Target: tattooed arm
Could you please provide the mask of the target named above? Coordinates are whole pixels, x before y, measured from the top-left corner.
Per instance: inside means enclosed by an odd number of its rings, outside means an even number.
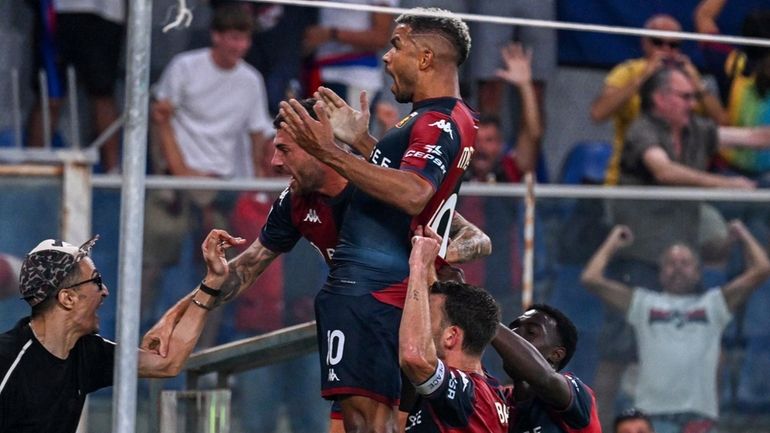
[[[491,241],[489,237],[480,229],[461,216],[458,212],[454,212],[450,230],[450,240],[446,254],[446,262],[453,264],[462,263],[490,255],[492,250]]]
[[[230,270],[227,278],[220,288],[221,293],[214,301],[213,308],[238,296],[242,291],[251,286],[272,261],[281,254],[272,251],[261,244],[258,238],[243,252],[228,262]],[[140,347],[147,350],[153,351],[165,357],[167,353],[169,339],[174,328],[192,301],[194,295],[197,290],[197,286],[190,294],[184,297],[168,310],[155,325],[144,336]]]

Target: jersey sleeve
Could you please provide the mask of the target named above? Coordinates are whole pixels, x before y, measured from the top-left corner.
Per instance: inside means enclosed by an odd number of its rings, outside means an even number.
[[[83,349],[84,361],[81,365],[88,370],[83,376],[84,382],[84,391],[88,393],[113,385],[113,374],[115,343],[98,335],[89,335],[82,339],[84,345]]]
[[[461,371],[446,366],[442,361],[438,359],[437,373],[425,383],[416,386],[417,392],[423,394],[436,415],[444,424],[455,428],[467,426],[470,418],[473,413],[474,385],[470,377]]]
[[[188,79],[185,62],[177,55],[169,64],[163,72],[159,80],[152,88],[153,97],[158,100],[166,100],[176,107],[179,106],[183,98],[184,84]]]
[[[408,147],[402,158],[400,168],[404,170],[413,171],[433,184],[434,188],[438,188],[446,175],[461,146],[460,132],[450,116],[439,112],[427,112],[418,118],[412,128]]]
[[[248,130],[253,133],[261,133],[266,137],[271,135],[272,131],[272,124],[268,110],[268,100],[264,80],[261,74],[255,70],[254,94],[253,99],[253,107],[248,117]]]
[[[567,380],[572,395],[570,405],[564,410],[560,412],[562,419],[571,427],[575,429],[582,429],[589,425],[591,421],[591,417],[594,401],[592,394],[588,387],[578,378],[570,374],[562,374]]]
[[[296,244],[300,238],[301,234],[292,221],[292,205],[291,194],[288,187],[278,198],[274,203],[268,215],[267,220],[260,233],[259,237],[260,243],[273,252],[284,253],[290,251]]]
[[[627,322],[634,327],[645,322],[650,300],[650,293],[648,290],[640,288],[635,288],[633,291],[632,298],[626,316]]]

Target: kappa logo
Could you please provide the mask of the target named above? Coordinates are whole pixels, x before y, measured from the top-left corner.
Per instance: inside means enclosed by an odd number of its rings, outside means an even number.
[[[333,368],[330,368],[328,371],[328,375],[327,380],[328,382],[339,381],[340,381]]]
[[[303,221],[305,222],[318,223],[322,223],[322,222],[318,216],[316,210],[314,209],[309,209],[307,214]]]
[[[439,129],[449,134],[451,139],[453,139],[453,135],[452,130],[451,123],[445,120],[446,119],[442,119],[428,125],[431,126],[435,126]]]

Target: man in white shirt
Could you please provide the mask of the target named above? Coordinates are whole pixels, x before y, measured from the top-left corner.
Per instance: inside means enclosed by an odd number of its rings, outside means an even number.
[[[151,110],[154,144],[154,165],[159,172],[180,176],[230,178],[252,172],[258,176],[262,174],[263,143],[272,135],[272,123],[268,113],[266,91],[261,74],[243,60],[251,45],[254,21],[240,5],[224,5],[216,9],[211,25],[211,47],[181,53],[174,57],[153,88],[154,101]],[[153,287],[164,269],[178,261],[186,234],[199,225],[202,230],[228,226],[230,208],[234,199],[233,194],[199,191],[183,193],[172,191],[153,191],[148,196],[145,231],[144,287]],[[150,312],[154,297],[149,292],[143,298],[143,311]],[[252,162],[253,167],[244,173],[243,160]]]
[[[639,355],[639,374],[634,405],[648,414],[657,433],[673,433],[684,432],[695,424],[705,428],[702,432],[714,431],[718,412],[716,375],[722,333],[735,312],[770,275],[770,262],[763,248],[740,221],[730,222],[730,235],[742,243],[746,257],[746,268],[742,273],[721,287],[700,292],[700,264],[692,249],[681,243],[674,243],[661,256],[659,276],[662,292],[655,292],[641,287],[633,288],[622,282],[608,279],[603,275],[607,264],[617,251],[633,243],[633,235],[627,226],[616,226],[589,262],[581,277],[582,284],[612,307],[624,313],[627,321],[635,330]]]

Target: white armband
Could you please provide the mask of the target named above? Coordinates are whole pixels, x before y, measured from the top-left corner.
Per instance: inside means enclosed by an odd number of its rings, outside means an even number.
[[[437,365],[436,370],[432,376],[424,382],[414,386],[418,394],[425,395],[429,395],[436,391],[441,385],[443,383],[446,372],[445,366],[443,362],[439,359],[437,359],[438,364]]]

